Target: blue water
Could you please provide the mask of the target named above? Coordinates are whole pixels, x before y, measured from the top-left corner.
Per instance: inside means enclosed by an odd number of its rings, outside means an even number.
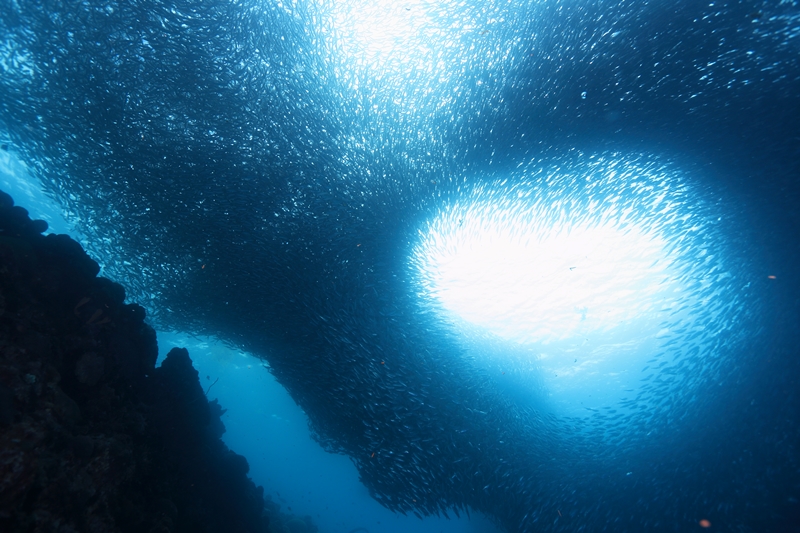
[[[488,533],[499,530],[479,512],[464,520],[452,520],[442,517],[419,518],[390,512],[374,501],[359,480],[357,470],[346,456],[327,453],[312,439],[308,426],[308,418],[269,372],[267,363],[214,338],[182,333],[158,331],[159,365],[173,347],[187,347],[209,400],[217,399],[226,411],[222,419],[226,429],[223,440],[232,449],[247,458],[250,466],[249,477],[265,489],[265,497],[278,504],[282,512],[303,517],[309,516],[321,532],[349,532],[359,528],[388,533],[415,531],[437,533],[459,532]],[[65,215],[52,200],[43,194],[39,185],[20,162],[6,153],[0,153],[0,190],[11,193],[17,204],[26,206],[32,219],[42,219],[48,221],[48,232],[69,234],[78,241],[82,238]]]
[[[796,2],[418,2],[332,1],[254,2],[239,0],[209,3],[145,1],[80,4],[72,9],[3,2],[0,47],[0,185],[56,231],[72,233],[102,265],[104,274],[126,284],[129,299],[146,306],[163,354],[174,342],[188,346],[205,387],[226,407],[227,443],[250,460],[252,476],[278,504],[313,518],[322,531],[573,531],[794,531],[800,523],[798,356],[800,221],[800,8]]]
[[[414,531],[437,533],[458,532],[490,533],[499,530],[479,512],[464,520],[452,520],[442,517],[419,518],[390,512],[374,501],[359,480],[357,470],[346,456],[327,453],[312,439],[308,426],[308,418],[269,372],[267,363],[214,338],[182,333],[158,331],[159,365],[173,347],[187,347],[209,400],[217,399],[226,411],[222,419],[226,429],[223,440],[232,449],[247,458],[250,466],[249,477],[265,489],[265,497],[280,505],[282,512],[302,517],[309,516],[320,531],[347,532],[360,528],[387,533]],[[48,221],[48,232],[69,234],[78,241],[81,236],[52,200],[42,193],[39,185],[20,162],[6,154],[0,153],[0,190],[11,193],[18,205],[25,205],[32,219],[42,219]]]

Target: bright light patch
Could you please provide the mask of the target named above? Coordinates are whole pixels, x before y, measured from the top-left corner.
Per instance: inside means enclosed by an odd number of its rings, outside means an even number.
[[[357,63],[378,66],[393,56],[398,57],[403,56],[407,58],[412,51],[408,46],[413,43],[415,51],[422,55],[429,51],[430,43],[425,44],[425,40],[420,38],[437,33],[431,17],[428,12],[431,7],[429,3],[420,1],[398,2],[365,1],[367,2],[336,2],[332,4],[331,14],[343,55],[354,59]]]
[[[625,342],[630,339],[617,337],[615,333],[635,331],[638,338],[653,337],[662,328],[666,315],[685,297],[686,262],[682,260],[682,242],[694,232],[692,211],[685,206],[683,186],[648,169],[599,161],[573,171],[559,170],[550,175],[502,182],[499,186],[481,185],[441,209],[422,231],[412,258],[423,302],[500,337],[517,343],[546,345],[552,342],[590,339],[594,347],[603,342]]]
[[[347,80],[357,72],[368,74],[369,78],[385,75],[393,71],[407,71],[411,68],[431,69],[434,58],[447,48],[442,41],[443,31],[437,20],[437,15],[445,6],[423,1],[391,2],[362,0],[340,1],[319,0],[315,3],[318,14],[319,31],[326,43],[322,53],[333,52],[329,60],[340,65],[339,75]],[[356,87],[371,80],[353,78],[352,82]]]
[[[466,75],[491,72],[505,51],[500,29],[507,27],[508,6],[495,6],[484,3],[473,4],[459,0],[426,1],[422,0],[395,1],[377,0],[316,0],[311,3],[314,25],[314,39],[326,69],[330,70],[339,85],[370,97],[364,104],[381,111],[391,106],[399,106],[403,112],[427,106],[436,107],[468,90],[463,84]]]
[[[498,179],[483,179],[462,187],[443,200],[422,227],[409,257],[412,277],[421,312],[457,335],[463,360],[496,377],[504,386],[542,392],[563,415],[586,416],[611,405],[628,410],[632,401],[643,416],[674,407],[678,398],[691,399],[689,391],[719,366],[724,347],[736,341],[737,322],[743,308],[742,295],[748,286],[727,269],[720,228],[726,225],[720,206],[703,201],[700,188],[688,187],[681,172],[646,156],[610,154],[558,162],[546,170],[536,163]]]
[[[535,220],[514,220],[513,213],[487,205],[474,206],[460,216],[455,227],[446,227],[451,220],[436,228],[428,258],[430,293],[444,307],[467,321],[485,328],[501,337],[523,343],[563,340],[584,334],[611,331],[615,328],[652,317],[667,304],[674,286],[670,279],[664,242],[660,237],[633,227],[622,227],[610,220],[602,224],[585,221],[578,225],[555,225],[546,227]]]

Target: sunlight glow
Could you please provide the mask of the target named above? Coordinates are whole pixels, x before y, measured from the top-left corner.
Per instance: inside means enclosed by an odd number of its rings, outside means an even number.
[[[501,175],[453,178],[453,189],[434,198],[434,206],[420,226],[409,256],[409,280],[421,313],[431,325],[456,334],[460,360],[497,379],[520,402],[531,394],[544,394],[556,412],[570,416],[588,416],[605,406],[647,405],[648,416],[679,398],[692,398],[686,393],[721,362],[724,347],[736,342],[747,284],[727,264],[729,257],[722,231],[730,228],[719,197],[711,204],[697,177],[690,184],[682,171],[653,157],[639,154],[604,153],[592,156],[577,154],[547,165],[534,161]]]
[[[423,2],[367,2],[362,5],[352,5],[347,10],[342,3],[338,3],[334,16],[334,21],[339,31],[341,46],[345,56],[356,58],[360,62],[378,64],[386,60],[393,54],[407,54],[412,51],[407,48],[410,44],[422,45],[424,49],[418,51],[422,53],[427,51],[423,41],[417,41],[428,33],[436,33],[431,27],[432,21]]]
[[[423,300],[452,318],[473,324],[496,336],[522,344],[536,343],[540,345],[590,336],[597,341],[601,335],[615,341],[614,332],[636,328],[640,337],[656,335],[665,317],[684,293],[678,240],[672,238],[675,221],[681,221],[666,184],[657,176],[604,169],[593,173],[591,169],[584,175],[551,175],[540,183],[519,180],[515,186],[481,186],[441,210],[422,232],[413,256]]]
[[[350,91],[350,97],[368,96],[363,105],[373,111],[397,107],[402,114],[427,108],[428,114],[468,90],[463,84],[466,77],[489,75],[498,65],[506,44],[499,30],[507,26],[506,16],[508,9],[483,3],[473,4],[459,0],[443,0],[439,1],[411,0],[399,2],[380,0],[313,0],[312,5],[313,39],[325,71],[334,77],[338,85]]]
[[[442,45],[441,40],[444,28],[439,26],[438,13],[446,6],[435,3],[420,1],[390,2],[355,0],[347,2],[319,0],[319,11],[331,22],[327,32],[330,41],[338,50],[338,55],[360,68],[370,67],[378,71],[403,65],[424,66],[437,52],[437,45]]]
[[[432,252],[432,294],[445,307],[467,321],[484,327],[504,338],[520,342],[561,340],[589,332],[606,331],[650,315],[664,306],[672,287],[667,270],[663,241],[657,236],[641,232],[635,228],[623,229],[612,223],[542,228],[523,220],[513,226],[501,224],[508,214],[485,207],[464,215],[463,223],[450,230],[441,247]]]

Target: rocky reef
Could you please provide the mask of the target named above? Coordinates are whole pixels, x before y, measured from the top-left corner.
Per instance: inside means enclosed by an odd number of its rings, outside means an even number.
[[[41,235],[48,228],[45,221],[30,219],[26,210],[14,204],[10,196],[0,191],[0,530],[9,533],[28,531],[62,533],[85,532],[316,532],[310,520],[283,514],[247,476],[249,468],[246,458],[229,450],[220,438],[225,430],[220,418],[225,411],[216,401],[208,402],[186,349],[173,349],[158,369],[156,333],[145,321],[145,310],[137,304],[126,304],[124,287],[98,275],[100,268],[77,243],[66,235]]]

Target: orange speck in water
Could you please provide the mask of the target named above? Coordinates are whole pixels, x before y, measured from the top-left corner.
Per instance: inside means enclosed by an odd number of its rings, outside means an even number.
[[[699,521],[699,525],[704,528],[708,528],[712,526],[711,525],[710,521],[706,519],[703,519]]]
[[[375,455],[374,451],[371,455],[371,458],[374,458]]]
[[[776,276],[774,275],[768,275],[768,277],[767,275],[768,279],[772,279],[772,280],[776,279]]]
[[[386,363],[383,361],[381,361],[381,364],[383,365]]]
[[[201,269],[205,269],[205,265],[206,267],[205,263],[204,265],[202,265]]]

